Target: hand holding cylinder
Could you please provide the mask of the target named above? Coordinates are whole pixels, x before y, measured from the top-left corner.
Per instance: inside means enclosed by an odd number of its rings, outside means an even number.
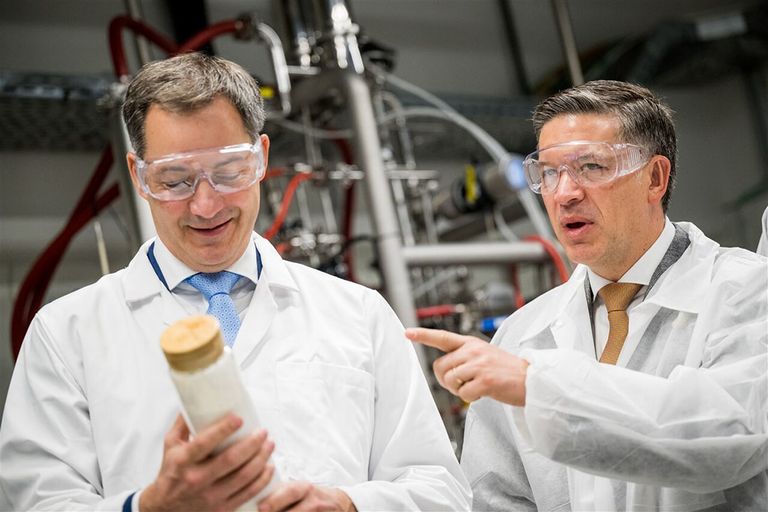
[[[234,510],[248,503],[265,489],[274,476],[274,466],[268,463],[274,444],[263,429],[238,441],[214,456],[215,449],[242,426],[242,420],[234,415],[228,415],[198,433],[194,438],[190,438],[190,430],[180,414],[175,423],[165,437],[163,459],[159,473],[155,481],[143,490],[140,496],[139,508],[142,512],[204,510]]]
[[[218,322],[212,315],[191,316],[170,326],[161,336],[161,345],[169,364],[171,376],[181,399],[183,418],[187,423],[177,421],[166,437],[163,464],[157,481],[140,495],[143,512],[146,492],[150,492],[150,500],[156,490],[163,499],[156,503],[165,506],[178,502],[182,509],[235,509],[229,505],[239,502],[241,512],[255,510],[259,501],[274,491],[280,480],[276,469],[269,459],[275,445],[266,438],[266,432],[262,430],[251,397],[244,385],[240,371],[229,348],[224,346]],[[170,507],[157,510],[175,510]]]

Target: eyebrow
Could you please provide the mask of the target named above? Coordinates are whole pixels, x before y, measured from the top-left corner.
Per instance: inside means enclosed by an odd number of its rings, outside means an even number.
[[[175,164],[171,164],[169,165],[162,165],[158,170],[158,172],[185,172],[189,170],[189,168],[182,165]]]
[[[241,161],[245,159],[242,155],[238,155],[234,154],[230,158],[221,160],[221,161],[214,163],[216,164],[212,167],[215,169],[225,166],[230,163],[237,161]]]

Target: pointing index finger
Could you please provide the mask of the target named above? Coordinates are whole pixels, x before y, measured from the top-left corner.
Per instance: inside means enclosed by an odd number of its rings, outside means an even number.
[[[467,341],[467,337],[443,330],[420,328],[410,328],[405,331],[406,337],[412,341],[436,348],[446,353],[454,351],[464,345]]]

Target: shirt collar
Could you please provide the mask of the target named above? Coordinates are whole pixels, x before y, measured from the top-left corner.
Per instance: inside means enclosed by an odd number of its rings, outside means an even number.
[[[649,284],[655,270],[658,266],[672,242],[675,232],[674,226],[669,219],[665,217],[665,225],[660,235],[654,243],[640,258],[617,282],[636,283],[645,286]],[[588,276],[592,292],[593,300],[601,288],[613,282],[606,279],[587,268]]]
[[[181,284],[184,280],[198,272],[191,269],[172,254],[159,237],[156,240],[154,250],[155,257],[170,290],[172,290]],[[251,241],[246,247],[245,251],[237,261],[225,270],[235,273],[248,279],[255,284],[258,280],[257,258],[255,244]]]

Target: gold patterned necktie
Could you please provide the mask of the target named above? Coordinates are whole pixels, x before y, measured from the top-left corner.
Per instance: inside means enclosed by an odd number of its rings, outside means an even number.
[[[600,359],[601,363],[611,364],[615,365],[620,353],[628,332],[629,319],[626,310],[631,301],[642,285],[634,283],[612,283],[600,289],[598,293],[605,303],[608,312],[609,330],[608,339]]]

